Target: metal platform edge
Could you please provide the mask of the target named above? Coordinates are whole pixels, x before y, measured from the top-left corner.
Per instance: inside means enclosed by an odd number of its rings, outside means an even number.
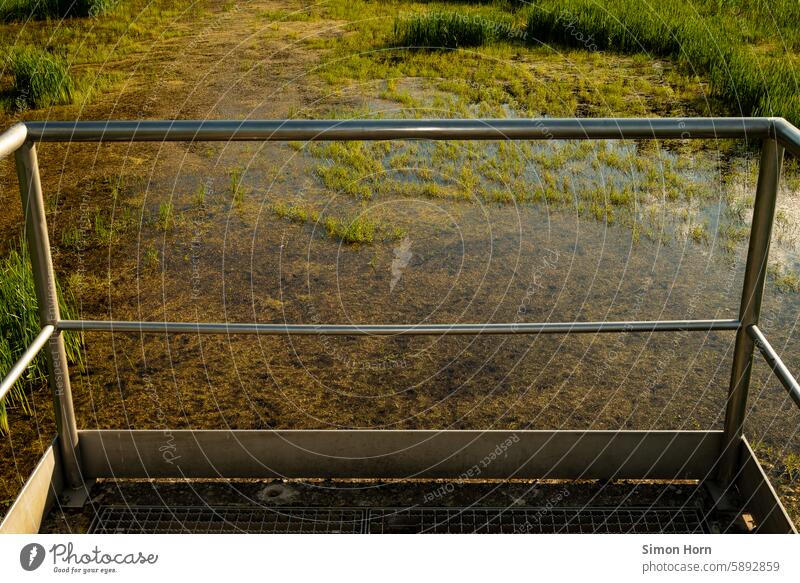
[[[485,479],[688,479],[703,480],[710,476],[722,444],[722,431],[651,431],[441,430],[169,430],[93,430],[80,432],[79,437],[84,476],[88,478],[319,478],[415,479],[471,477]]]
[[[763,469],[747,439],[743,437],[740,453],[740,472],[736,482],[739,493],[744,503],[750,510],[756,519],[757,527],[757,532],[770,533],[799,534],[797,530],[770,481]]]
[[[0,534],[33,534],[38,533],[40,526],[55,502],[61,495],[64,489],[60,456],[54,440],[46,450],[22,488],[0,524]]]
[[[489,431],[285,430],[174,430],[91,430],[79,432],[84,476],[88,479],[102,478],[117,479],[312,478],[461,479],[465,477],[489,479],[640,480],[711,479],[718,460],[722,431],[587,431],[493,430]],[[58,449],[50,445],[0,524],[0,533],[35,533],[64,488]],[[743,439],[738,489],[761,533],[793,533],[797,532],[747,441]]]

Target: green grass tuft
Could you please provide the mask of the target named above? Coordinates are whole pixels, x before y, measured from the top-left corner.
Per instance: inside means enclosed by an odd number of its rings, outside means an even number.
[[[292,222],[303,224],[307,222],[312,214],[302,206],[289,204],[282,202],[277,202],[272,205],[272,210],[278,217],[288,219]]]
[[[781,292],[786,293],[790,292],[795,293],[800,292],[800,275],[792,269],[785,266],[778,261],[777,263],[770,263],[767,268],[767,273],[776,289]]]
[[[159,208],[157,224],[159,230],[166,231],[174,224],[174,205],[170,202],[163,202],[159,204]]]
[[[478,47],[496,40],[513,38],[518,35],[521,39],[522,32],[514,28],[513,23],[506,15],[498,12],[428,12],[395,19],[394,28],[394,43],[398,46],[414,48],[451,49],[466,47]]]
[[[351,221],[342,221],[333,217],[329,217],[325,219],[325,226],[329,236],[338,239],[347,244],[371,244],[375,238],[377,225],[372,221],[363,215],[359,215]]]
[[[270,208],[277,217],[288,220],[295,224],[317,223],[321,222],[328,238],[338,240],[344,243],[354,245],[371,244],[378,240],[389,241],[403,238],[406,234],[403,229],[371,220],[362,213],[351,219],[346,219],[330,216],[321,219],[320,214],[312,208],[299,204],[286,203],[281,200],[272,204]]]
[[[146,269],[153,269],[157,268],[160,264],[160,260],[158,251],[152,244],[148,244],[145,250],[143,258],[143,263]]]
[[[26,246],[22,244],[16,248],[12,248],[6,257],[0,259],[0,369],[4,373],[8,371],[24,352],[40,331],[38,304],[35,292],[32,270]],[[47,366],[44,354],[40,353],[0,405],[0,432],[8,432],[7,407],[17,407],[27,414],[31,411],[25,390],[37,389],[44,383],[47,376]],[[67,358],[72,363],[82,367],[81,338],[80,334],[64,333]],[[62,293],[59,285],[58,294],[61,316],[65,319],[75,319],[74,301],[71,295]]]
[[[236,205],[240,205],[244,200],[246,192],[246,188],[243,183],[244,177],[244,170],[239,167],[234,167],[229,172],[230,184],[230,188],[233,195],[233,203]]]
[[[206,202],[206,198],[209,188],[209,186],[205,183],[201,183],[198,187],[195,193],[194,202],[196,207],[201,208],[205,206]]]
[[[72,103],[75,93],[75,85],[64,63],[58,58],[44,50],[32,47],[26,47],[11,52],[7,58],[8,70],[12,78],[11,96],[16,109],[39,108]]]

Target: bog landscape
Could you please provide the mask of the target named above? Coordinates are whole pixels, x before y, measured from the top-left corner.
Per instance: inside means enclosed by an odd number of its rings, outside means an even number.
[[[342,324],[409,324],[737,318],[758,172],[759,144],[722,139],[610,140],[75,143],[42,143],[38,155],[64,319]],[[443,1],[247,0],[3,0],[0,11],[3,68],[0,84],[2,129],[20,121],[139,119],[360,119],[776,116],[800,125],[800,4],[795,0],[675,0],[657,3],[622,0]],[[111,429],[721,429],[724,417],[735,333],[702,333],[379,337],[68,333],[65,338],[79,429]],[[761,326],[790,370],[800,370],[800,161],[787,153],[778,195]],[[0,371],[9,370],[40,329],[15,169],[0,165]],[[800,414],[766,364],[755,363],[746,424],[747,435],[794,522],[800,521]],[[38,358],[0,410],[0,514],[10,505],[55,431],[44,357]]]

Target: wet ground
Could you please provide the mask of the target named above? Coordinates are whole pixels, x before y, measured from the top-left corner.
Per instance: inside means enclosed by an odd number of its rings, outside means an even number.
[[[507,185],[492,178],[492,161],[515,157],[495,144],[471,145],[441,155],[423,148],[404,161],[401,144],[373,144],[363,157],[380,165],[363,168],[352,150],[333,152],[282,144],[41,145],[42,176],[51,206],[51,229],[57,269],[76,297],[81,318],[282,323],[420,323],[712,318],[736,318],[746,243],[727,230],[747,228],[747,194],[754,192],[753,152],[718,143],[697,151],[675,143],[656,148],[610,141],[600,150],[573,152],[563,164],[557,147],[523,143],[521,169],[498,164],[493,170],[518,173]],[[734,338],[732,332],[510,337],[299,338],[86,333],[85,369],[71,375],[80,428],[311,428],[712,429],[721,428]],[[240,10],[216,13],[202,28],[203,51],[193,50],[179,36],[154,45],[137,75],[114,95],[101,96],[83,118],[284,118],[302,108],[305,115],[403,116],[402,107],[371,85],[360,92],[332,93],[313,72],[327,54],[297,40],[309,36],[335,38],[346,30],[339,21],[263,23],[255,10],[283,3],[261,2]],[[747,432],[750,442],[760,442],[788,496],[796,498],[791,453],[800,451],[800,416],[765,366],[756,367]],[[800,370],[800,353],[794,328],[800,309],[800,294],[770,287],[763,328],[792,370]],[[41,424],[32,429],[27,419],[12,419],[12,437],[0,447],[3,458],[21,460],[5,479],[9,499],[35,457],[31,455],[52,431],[46,396],[35,396]],[[773,246],[784,270],[797,268],[793,218],[797,193],[787,187],[780,195],[784,216]],[[331,217],[347,223],[362,217],[377,226],[372,243],[347,244],[330,235],[324,221]],[[593,209],[592,192],[627,186],[636,203]],[[398,88],[429,109],[442,92],[437,84],[414,80]],[[337,189],[326,184],[325,160],[351,170]],[[307,212],[305,220],[290,220],[274,212],[280,202],[295,204]],[[3,202],[18,208],[13,189],[3,188]],[[645,158],[648,165],[628,171],[627,159]],[[653,168],[662,190],[653,191],[648,171]],[[169,90],[144,80],[170,78]],[[437,193],[419,191],[425,182],[439,185]],[[478,178],[463,175],[465,165],[474,168]],[[14,180],[4,167],[5,185]]]

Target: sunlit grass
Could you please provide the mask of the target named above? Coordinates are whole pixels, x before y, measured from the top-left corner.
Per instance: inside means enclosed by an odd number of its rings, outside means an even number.
[[[183,3],[170,0],[126,0],[113,3],[111,10],[95,10],[91,16],[67,18],[53,17],[42,20],[29,20],[25,17],[24,22],[0,22],[0,49],[9,57],[27,47],[47,54],[51,60],[63,66],[72,81],[72,92],[63,90],[57,99],[45,99],[37,104],[29,98],[33,93],[22,94],[22,100],[18,100],[17,89],[9,85],[4,87],[0,96],[0,107],[8,111],[20,109],[20,104],[30,108],[46,107],[58,104],[84,103],[98,93],[105,91],[129,73],[128,64],[122,57],[147,50],[155,39],[167,39],[179,33],[165,28],[180,15],[186,18]],[[191,18],[199,18],[206,14],[207,1],[201,0],[192,7]],[[110,4],[108,0],[78,0],[78,6],[103,6]],[[16,6],[28,7],[33,3],[28,0],[22,0],[12,4],[7,2],[3,4],[9,10]],[[10,63],[6,61],[8,73]],[[46,84],[52,88],[52,81]]]
[[[175,218],[174,217],[174,205],[170,201],[166,202],[161,202],[159,206],[157,224],[158,230],[166,231],[174,225]]]
[[[394,26],[394,36],[396,45],[405,47],[424,48],[443,48],[476,47],[483,45],[493,40],[497,37],[495,24],[487,17],[474,17],[466,12],[431,12],[402,17],[396,20]]]
[[[795,0],[777,0],[767,3],[758,2],[748,3],[731,2],[728,6],[714,0],[676,0],[647,5],[634,0],[544,0],[535,4],[528,13],[527,33],[529,42],[553,42],[595,51],[603,50],[671,57],[686,65],[687,70],[707,76],[714,94],[726,101],[733,110],[745,115],[780,115],[800,124],[800,105],[796,97],[797,61],[781,51],[770,55],[770,48],[778,28],[782,27],[781,41],[795,47],[800,39],[800,33],[794,24],[800,17],[800,4]],[[766,50],[753,48],[759,45],[765,46]],[[740,24],[750,29],[744,33]]]
[[[39,108],[71,103],[75,92],[75,84],[62,60],[43,50],[33,47],[24,47],[12,51],[7,58],[8,69],[12,78],[11,98],[16,109]]]
[[[0,260],[0,349],[0,369],[4,375],[10,369],[40,332],[40,323],[31,265],[25,244],[20,244],[11,249],[7,255]],[[26,413],[30,413],[26,392],[41,387],[47,376],[46,358],[40,353],[0,405],[0,432],[8,432],[8,423],[7,412],[8,408],[18,408]],[[73,333],[64,333],[67,358],[72,363],[82,366],[81,345],[81,335]],[[75,319],[74,301],[69,293],[63,293],[59,285],[58,294],[61,317],[65,319]]]
[[[300,203],[288,203],[279,200],[271,205],[272,212],[278,217],[297,224],[318,224],[322,226],[327,237],[351,245],[368,245],[380,240],[394,240],[405,236],[405,231],[397,227],[392,227],[369,218],[366,213],[361,212],[350,218],[342,218],[330,215],[323,216],[317,211],[307,205]]]

